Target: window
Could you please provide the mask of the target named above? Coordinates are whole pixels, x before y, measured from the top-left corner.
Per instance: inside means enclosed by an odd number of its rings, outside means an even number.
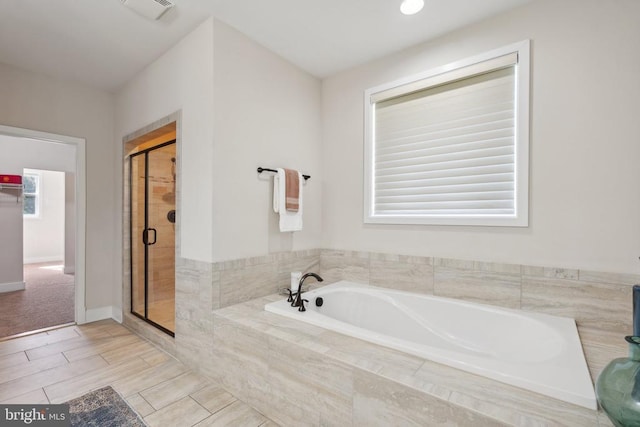
[[[516,44],[398,81],[367,90],[365,94],[365,199],[364,219],[365,223],[528,226],[529,41]]]
[[[40,190],[40,175],[25,173],[23,177],[23,184],[24,188],[23,193],[23,215],[26,217],[38,217],[40,212],[39,206],[40,202],[39,196]]]

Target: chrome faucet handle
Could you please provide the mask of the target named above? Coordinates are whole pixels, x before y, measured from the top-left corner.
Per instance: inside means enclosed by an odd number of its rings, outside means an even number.
[[[307,310],[306,309],[304,305],[305,302],[310,302],[306,299],[303,299],[300,301],[300,305],[298,309],[299,312],[303,312]]]

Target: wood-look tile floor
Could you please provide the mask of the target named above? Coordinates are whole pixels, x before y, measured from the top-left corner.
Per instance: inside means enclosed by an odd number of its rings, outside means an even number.
[[[0,342],[0,404],[14,403],[37,404],[62,403],[96,389],[110,385],[125,398],[131,407],[135,409],[150,427],[193,426],[277,426],[272,421],[239,400],[212,381],[191,371],[177,360],[114,321],[107,320],[78,326],[73,326]]]

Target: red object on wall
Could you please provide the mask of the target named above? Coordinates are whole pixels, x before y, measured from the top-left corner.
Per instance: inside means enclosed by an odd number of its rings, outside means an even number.
[[[22,176],[18,175],[8,175],[0,174],[0,184],[15,184],[19,185],[22,184]]]

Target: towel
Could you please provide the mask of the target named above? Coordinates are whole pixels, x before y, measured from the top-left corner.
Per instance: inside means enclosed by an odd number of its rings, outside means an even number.
[[[303,189],[302,185],[298,185],[298,211],[288,211],[286,207],[286,174],[285,169],[279,168],[277,170],[277,174],[274,178],[273,204],[273,208],[275,212],[280,214],[279,223],[280,231],[285,232],[298,231],[302,230],[303,223],[302,219],[303,209]],[[298,176],[298,183],[302,183],[302,177],[300,173],[296,171],[294,171]]]
[[[286,202],[285,205],[287,211],[293,212],[297,212],[299,208],[299,197],[300,181],[299,172],[295,170],[289,169],[285,169],[285,198]]]

